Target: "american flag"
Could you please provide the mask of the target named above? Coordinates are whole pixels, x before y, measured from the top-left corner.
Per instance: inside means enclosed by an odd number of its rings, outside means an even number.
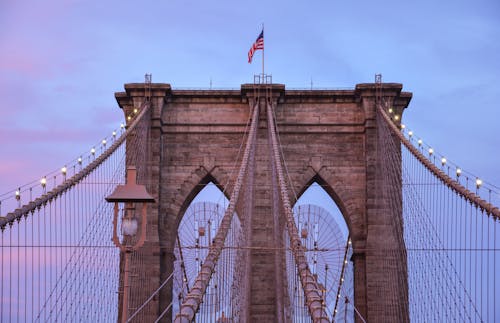
[[[262,31],[259,35],[256,40],[251,47],[248,53],[248,63],[251,63],[255,51],[261,49],[263,50],[264,48],[264,38],[263,31],[264,33],[263,29]]]

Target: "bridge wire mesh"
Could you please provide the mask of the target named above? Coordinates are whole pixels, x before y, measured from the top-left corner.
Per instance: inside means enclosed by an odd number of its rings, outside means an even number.
[[[154,298],[147,302],[148,298],[155,292],[155,288],[161,285],[164,281],[160,281],[159,268],[155,269],[150,262],[154,241],[145,240],[145,245],[130,254],[129,297],[129,304],[128,313],[131,314],[136,312],[140,307],[144,305],[141,311],[136,314],[132,322],[141,322],[153,320],[158,314],[159,309],[158,304],[158,298]],[[147,190],[151,195],[158,190],[154,185],[151,171],[152,149],[150,140],[151,136],[151,109],[143,110],[143,115],[139,122],[135,125],[134,130],[127,138],[126,166],[135,166],[137,169],[137,183],[145,186]],[[157,228],[151,224],[153,224],[157,215],[153,210],[154,205],[148,207],[147,216],[146,237],[155,237]],[[120,254],[120,282],[118,298],[118,306],[122,305],[123,285],[123,275],[124,255]],[[138,235],[133,239],[129,239],[129,243],[133,244],[138,239]],[[136,206],[135,214],[139,213],[139,208]],[[148,267],[148,271],[143,269]],[[119,205],[123,208],[125,205]],[[168,286],[168,283],[163,287]]]
[[[304,292],[305,304],[313,321],[318,322],[328,322],[329,318],[326,312],[323,294],[319,287],[317,279],[311,272],[305,253],[305,249],[301,242],[295,221],[289,198],[288,185],[285,180],[276,133],[277,133],[273,110],[273,104],[270,100],[267,104],[267,115],[268,133],[271,145],[271,159],[274,164],[277,180],[277,187],[279,190],[280,205],[283,211],[285,227],[285,231],[287,231],[289,244],[297,270],[297,277],[299,277]]]
[[[123,183],[125,165],[144,165],[150,153],[150,146],[144,143],[149,126],[144,125],[127,139],[127,145],[137,145],[137,155],[128,157],[125,162],[125,145],[119,145],[114,153],[97,165],[94,170],[79,180],[76,185],[66,188],[44,203],[5,222],[1,236],[2,252],[0,263],[1,280],[0,287],[2,321],[66,321],[71,320],[112,321],[116,319],[118,275],[114,274],[105,278],[102,274],[118,272],[118,257],[116,248],[109,241],[111,226],[98,225],[99,221],[109,223],[109,219],[101,219],[111,214],[110,205],[103,203],[103,197],[109,195],[116,184]],[[383,193],[394,212],[402,212],[403,218],[393,217],[396,237],[404,239],[406,249],[388,250],[386,269],[394,269],[393,259],[400,259],[395,266],[408,275],[408,282],[388,280],[394,290],[401,290],[398,286],[408,284],[408,292],[398,296],[408,301],[409,309],[397,302],[388,310],[403,316],[408,312],[410,318],[419,321],[451,320],[490,321],[497,319],[496,298],[498,281],[495,274],[498,267],[497,217],[479,207],[470,198],[451,189],[448,180],[438,176],[419,160],[415,158],[415,154],[395,140],[393,128],[379,120],[379,145],[385,168],[381,171],[390,185]],[[139,168],[139,182],[149,186],[152,182],[146,168]],[[22,202],[30,192],[29,203],[38,196],[32,187],[22,190]],[[462,177],[455,180],[468,189],[474,180]],[[76,174],[84,167],[78,163],[67,170]],[[141,265],[141,256],[136,253],[134,262]],[[90,165],[95,158],[92,154],[87,158]],[[60,178],[54,177],[54,188]],[[402,168],[398,166],[401,157],[403,161]],[[442,166],[443,174],[450,171]],[[385,118],[380,113],[377,118]],[[420,146],[421,154],[426,154]]]
[[[335,321],[348,322],[354,322],[354,313],[353,308],[354,302],[353,277],[352,264],[349,260],[352,255],[352,246],[350,242],[341,232],[332,215],[324,209],[315,205],[306,204],[294,208],[294,215],[305,251],[306,257],[312,273],[318,282],[323,299],[325,309],[331,319]],[[283,230],[286,254],[287,291],[289,302],[286,317],[290,322],[312,322],[301,285],[293,255],[287,230]]]
[[[450,183],[450,177],[438,176],[440,174],[449,174],[449,169],[442,163],[440,172],[431,172],[430,167],[421,162],[422,157],[434,164],[432,156],[424,157],[423,147],[408,137],[408,142],[420,153],[419,157],[399,140],[394,132],[399,130],[388,122],[390,116],[383,110],[379,110],[380,125],[379,132],[385,146],[383,154],[388,173],[397,174],[390,177],[394,186],[401,186],[402,197],[392,195],[395,201],[401,198],[402,204],[403,224],[396,223],[395,227],[400,229],[406,248],[402,255],[406,254],[406,269],[401,263],[400,270],[407,270],[408,278],[408,288],[409,318],[415,321],[461,321],[488,322],[500,319],[495,303],[499,288],[496,276],[499,249],[496,237],[498,222],[497,218],[475,204],[477,194],[461,194],[454,189]],[[455,182],[467,188],[466,179],[455,178]],[[398,167],[398,154],[398,150],[402,159],[402,167]]]
[[[255,105],[252,112],[252,121],[246,142],[245,149],[240,166],[238,175],[235,182],[228,206],[221,221],[213,240],[195,278],[190,291],[185,297],[175,318],[175,322],[191,321],[198,318],[199,313],[205,313],[202,309],[202,304],[207,302],[208,292],[210,282],[216,272],[219,262],[224,266],[231,262],[220,258],[225,256],[224,249],[226,247],[234,246],[234,240],[228,240],[228,233],[232,232],[231,225],[235,222],[234,217],[235,211],[238,203],[240,203],[239,198],[245,191],[245,187],[244,182],[250,177],[248,173],[251,168],[247,167],[254,162],[251,159],[253,159],[258,121],[258,107]],[[231,315],[235,312],[239,311],[231,309]]]
[[[194,203],[188,208],[179,227],[179,240],[175,247],[176,260],[174,264],[174,297],[178,297],[178,303],[173,304],[173,312],[177,313],[182,302],[188,294],[187,287],[192,286],[208,253],[212,240],[218,229],[224,213],[223,207],[217,204],[208,202]],[[241,224],[238,217],[234,216],[222,251],[207,289],[204,299],[195,318],[196,322],[214,322],[221,319],[234,319],[237,309],[234,289],[238,287],[237,276],[237,259],[240,245],[242,241]],[[187,282],[184,278],[183,266],[186,270]],[[181,261],[180,254],[181,249],[183,253],[183,261]]]
[[[104,197],[110,195],[116,185],[124,183],[125,155],[125,140],[128,135],[127,145],[137,145],[141,137],[135,126],[139,124],[148,109],[143,105],[143,111],[120,138],[115,137],[107,142],[110,146],[106,148],[103,142],[100,155],[92,153],[85,158],[77,159],[75,164],[67,168],[67,173],[53,178],[53,188],[50,179],[45,187],[29,187],[24,190],[32,193],[26,204],[2,218],[0,269],[0,305],[1,321],[18,322],[56,322],[79,321],[109,322],[117,319],[119,273],[119,250],[111,243],[112,231],[111,220],[112,206],[104,201]],[[26,201],[27,194],[23,194],[22,201]]]

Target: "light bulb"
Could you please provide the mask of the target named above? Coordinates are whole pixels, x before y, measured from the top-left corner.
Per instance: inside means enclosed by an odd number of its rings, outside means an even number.
[[[123,234],[129,236],[135,236],[137,232],[138,227],[138,223],[136,219],[135,218],[127,219],[129,218],[124,218],[122,221],[121,227],[122,231]]]
[[[481,179],[477,178],[476,181],[476,187],[479,188],[482,186],[483,182]]]

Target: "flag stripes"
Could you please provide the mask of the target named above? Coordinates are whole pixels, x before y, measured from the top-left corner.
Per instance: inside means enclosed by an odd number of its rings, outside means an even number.
[[[259,35],[256,40],[251,47],[248,53],[248,63],[251,63],[255,51],[261,49],[263,50],[264,48],[264,34],[263,36],[264,31],[262,29],[262,31]]]

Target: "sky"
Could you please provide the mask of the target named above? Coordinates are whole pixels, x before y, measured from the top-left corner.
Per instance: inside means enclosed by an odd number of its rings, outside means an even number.
[[[289,88],[322,88],[352,88],[358,83],[373,82],[375,73],[382,73],[384,82],[402,82],[405,91],[413,92],[413,98],[403,118],[404,123],[434,149],[467,170],[496,185],[500,186],[500,138],[498,134],[500,81],[500,2],[496,1],[321,1],[199,1],[181,0],[145,1],[1,0],[0,6],[0,193],[12,190],[61,167],[91,148],[118,128],[123,116],[114,98],[114,92],[123,91],[123,83],[144,82],[144,73],[151,73],[153,82],[169,83],[175,88],[239,88],[241,84],[253,82],[253,75],[261,72],[261,52],[256,53],[253,64],[247,64],[247,52],[265,23],[265,73],[272,74],[274,83],[283,83]]]
[[[134,1],[126,0],[0,0],[0,195],[41,177],[85,153],[118,128],[124,117],[114,98],[114,92],[123,91],[124,83],[143,82],[145,73],[151,73],[153,82],[170,83],[173,88],[239,88],[241,84],[253,82],[253,75],[261,72],[261,52],[256,52],[253,64],[247,64],[247,52],[265,24],[265,73],[272,74],[274,82],[284,84],[288,88],[331,88],[354,88],[357,83],[373,82],[375,74],[382,73],[384,82],[402,83],[405,90],[414,94],[402,121],[436,151],[467,170],[500,187],[500,137],[498,133],[500,116],[500,0],[349,1],[321,0],[302,1],[284,0],[227,1],[155,0]],[[310,198],[322,199],[322,193]],[[0,209],[1,216],[9,210]]]

